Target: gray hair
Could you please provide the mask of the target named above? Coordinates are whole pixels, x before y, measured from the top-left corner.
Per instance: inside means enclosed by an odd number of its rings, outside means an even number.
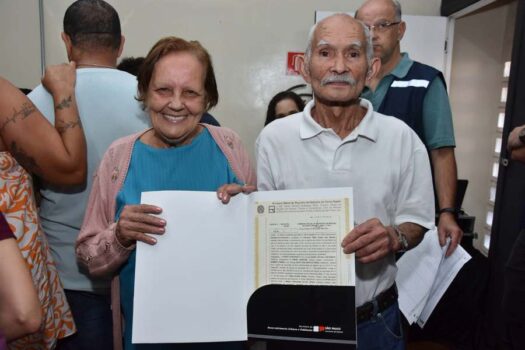
[[[335,13],[314,24],[309,31],[307,45],[305,52],[305,63],[307,67],[310,61],[313,49],[313,43],[315,31],[317,30],[319,24],[326,20],[335,16],[344,16],[354,18],[345,13]],[[362,27],[363,29],[365,40],[365,49],[367,62],[367,66],[369,66],[371,61],[374,56],[372,40],[369,29],[362,21],[356,20]]]
[[[401,4],[396,0],[392,0],[393,6],[394,4],[395,16],[395,21],[401,21],[402,19],[402,11]]]
[[[394,8],[395,16],[395,21],[401,21],[402,19],[402,11],[401,4],[396,0],[391,0],[392,4]],[[353,17],[355,17],[357,18],[359,9],[358,11],[357,9]]]

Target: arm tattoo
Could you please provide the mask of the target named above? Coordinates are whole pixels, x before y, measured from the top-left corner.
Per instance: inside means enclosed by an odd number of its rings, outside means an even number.
[[[16,108],[13,108],[13,113],[11,117],[7,117],[4,122],[0,125],[0,134],[4,132],[5,128],[11,123],[16,123],[18,119],[22,119],[22,120],[28,117],[34,112],[36,111],[36,109],[34,105],[30,102],[24,102],[20,107],[20,108],[17,112]]]
[[[57,123],[61,124],[55,126],[57,130],[60,134],[62,134],[68,130],[74,128],[78,126],[78,127],[82,128],[82,123],[80,119],[81,118],[76,117],[78,118],[74,121],[66,122],[61,120],[57,120]]]
[[[72,100],[72,96],[67,97],[69,98],[65,98],[58,104],[57,104],[55,108],[61,110],[59,109],[64,109],[70,107]]]
[[[9,151],[13,157],[17,160],[17,162],[29,172],[39,175],[41,171],[41,169],[36,162],[34,158],[27,154],[23,149],[18,147],[14,140],[9,147]]]

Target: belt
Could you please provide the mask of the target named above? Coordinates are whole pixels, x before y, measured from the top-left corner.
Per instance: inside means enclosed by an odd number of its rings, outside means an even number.
[[[356,318],[357,324],[367,321],[371,319],[379,313],[382,312],[391,306],[396,302],[398,298],[398,294],[395,282],[392,286],[378,295],[372,300],[363,304],[356,309]]]

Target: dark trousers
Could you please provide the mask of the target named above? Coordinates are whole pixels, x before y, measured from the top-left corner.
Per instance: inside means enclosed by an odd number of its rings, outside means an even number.
[[[505,321],[505,340],[506,346],[510,349],[525,349],[525,229],[522,230],[517,238],[505,267],[504,278],[503,305],[503,313]]]
[[[104,295],[80,291],[65,290],[67,299],[72,311],[74,320],[77,328],[77,333],[59,341],[56,350],[88,350],[92,349],[101,350],[109,350],[113,349],[112,323],[111,304],[110,295]]]
[[[371,350],[404,350],[405,348],[401,324],[401,317],[398,302],[397,302],[382,312],[377,314],[370,320],[364,322],[357,325],[357,333],[358,349]],[[282,341],[275,341],[267,343],[267,350],[342,350],[354,348],[352,345],[332,344],[326,343]]]

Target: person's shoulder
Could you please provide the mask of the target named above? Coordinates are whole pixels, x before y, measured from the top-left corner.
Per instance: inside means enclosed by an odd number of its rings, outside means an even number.
[[[411,128],[403,121],[397,117],[384,114],[374,111],[373,114],[375,121],[380,127],[380,129],[388,132],[392,131],[394,133],[399,133],[400,131],[411,130]]]
[[[386,135],[395,139],[399,139],[397,138],[416,140],[420,140],[415,131],[402,120],[393,116],[386,115],[373,111],[376,124],[381,134]]]
[[[112,142],[108,148],[108,151],[114,151],[120,149],[120,148],[128,146],[136,141],[136,140],[148,129],[125,136],[121,137]]]
[[[414,72],[422,74],[424,73],[428,74],[437,75],[442,74],[442,72],[434,67],[424,63],[417,61],[413,61],[411,68],[412,72],[414,73]]]
[[[216,140],[224,140],[225,142],[240,141],[240,137],[234,130],[227,127],[221,126],[217,126],[209,124],[204,123],[203,126],[208,130],[212,137]]]
[[[288,137],[292,133],[298,132],[300,128],[301,122],[303,120],[304,116],[303,117],[304,112],[299,112],[292,115],[285,117],[277,119],[273,121],[264,127],[260,134],[260,137],[280,138],[284,138]]]
[[[77,83],[87,86],[92,84],[101,88],[110,88],[118,86],[119,88],[126,87],[136,89],[137,85],[137,81],[136,77],[128,73],[116,69],[98,68],[89,68],[85,69],[77,69]],[[102,86],[99,84],[109,84]]]
[[[77,69],[76,97],[81,115],[87,111],[91,114],[97,110],[99,114],[99,118],[106,118],[109,114],[129,116],[131,114],[142,115],[143,113],[140,103],[136,100],[137,92],[137,82],[135,77],[125,72],[119,71],[115,69],[91,68]],[[94,99],[106,103],[93,103]],[[113,107],[116,104],[120,106],[118,109]]]
[[[8,80],[0,76],[0,86],[2,89],[3,92],[6,88],[10,89],[14,87]]]

